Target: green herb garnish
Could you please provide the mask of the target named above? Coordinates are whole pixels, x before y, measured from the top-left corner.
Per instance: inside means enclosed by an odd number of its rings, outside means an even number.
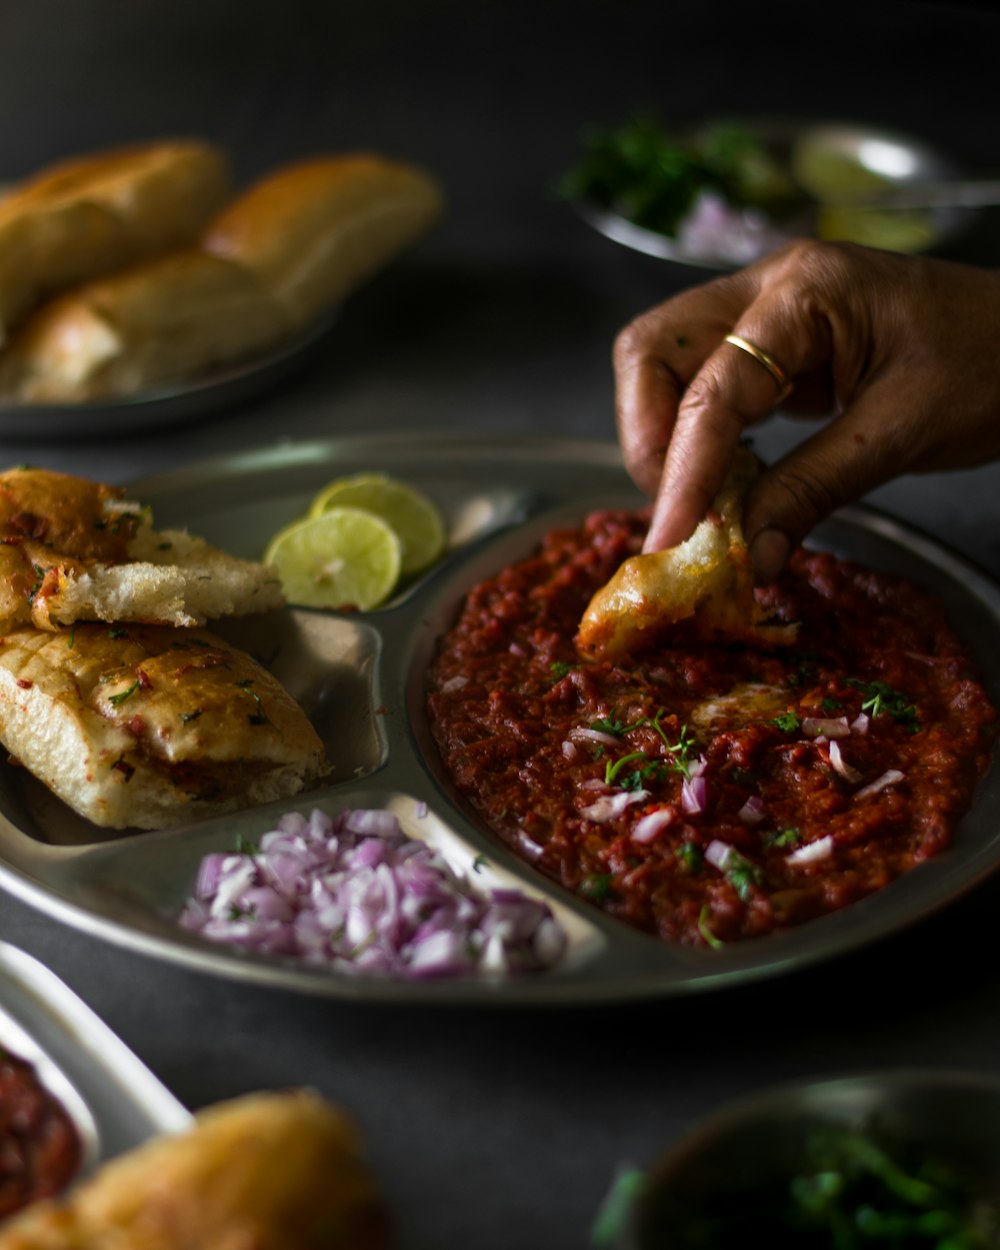
[[[577,666],[574,664],[562,661],[555,661],[549,664],[549,670],[558,681],[563,678]]]
[[[905,694],[883,682],[877,680],[865,682],[859,679],[848,679],[848,684],[861,691],[864,698],[861,709],[874,719],[884,712],[913,733],[919,732],[921,727],[917,714],[916,706],[908,700]]]
[[[702,849],[698,844],[691,842],[685,842],[675,849],[675,857],[691,875],[697,875],[702,869],[704,858]]]
[[[596,902],[604,902],[613,896],[613,878],[611,874],[592,874],[583,878],[580,884],[579,892],[586,897]]]
[[[762,870],[731,846],[723,866],[723,875],[734,888],[742,901],[747,901],[751,896],[753,888],[762,885],[764,879]]]
[[[792,827],[777,831],[765,834],[764,839],[765,846],[782,849],[796,846],[801,838],[800,830],[796,827]]]
[[[130,697],[141,687],[138,678],[128,688],[109,696],[108,702],[113,706],[117,707],[124,703]]]
[[[796,712],[790,710],[775,717],[769,723],[783,732],[789,734],[796,733],[800,728],[801,724],[801,720],[799,716]]]
[[[708,903],[704,903],[699,914],[698,927],[699,932],[708,945],[714,949],[720,949],[726,944],[712,932],[709,926],[708,922],[710,914],[710,909]]]

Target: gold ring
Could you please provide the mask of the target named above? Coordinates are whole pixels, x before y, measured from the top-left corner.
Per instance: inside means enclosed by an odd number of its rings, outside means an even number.
[[[785,371],[771,355],[763,349],[747,340],[735,334],[730,334],[725,337],[725,341],[747,353],[767,370],[779,388],[775,401],[776,405],[782,403],[792,391],[794,384],[792,380]]]

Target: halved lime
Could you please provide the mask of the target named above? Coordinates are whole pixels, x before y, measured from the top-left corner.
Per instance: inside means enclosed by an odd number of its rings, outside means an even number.
[[[369,610],[384,602],[395,588],[400,576],[402,547],[396,533],[385,521],[367,511],[348,507],[334,507],[317,516],[293,523],[277,534],[267,548],[263,561],[277,568],[286,598],[293,604],[312,607]]]
[[[382,519],[396,532],[402,545],[401,575],[409,576],[422,571],[441,556],[445,543],[445,526],[440,511],[427,496],[415,488],[385,474],[364,473],[334,480],[320,491],[310,505],[309,516],[315,518],[334,507],[347,507],[363,509]]]

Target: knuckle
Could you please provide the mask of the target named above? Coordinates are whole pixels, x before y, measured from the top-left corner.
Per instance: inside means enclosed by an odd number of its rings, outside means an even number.
[[[630,322],[616,335],[613,345],[613,359],[617,366],[631,366],[647,352],[651,339],[650,319],[648,314],[643,314]]]
[[[829,515],[840,502],[840,497],[835,487],[806,469],[788,466],[772,470],[773,486],[782,490],[791,499],[796,516],[807,523]]]

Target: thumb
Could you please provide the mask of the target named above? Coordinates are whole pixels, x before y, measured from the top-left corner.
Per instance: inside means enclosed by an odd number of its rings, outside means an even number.
[[[912,432],[920,424],[912,419],[921,405],[902,396],[898,378],[884,378],[870,387],[839,416],[759,475],[749,493],[743,521],[758,581],[766,584],[779,574],[791,552],[820,521],[840,506],[858,499],[871,490],[907,470],[917,453]],[[906,439],[892,415],[901,411],[909,413],[910,437]]]

